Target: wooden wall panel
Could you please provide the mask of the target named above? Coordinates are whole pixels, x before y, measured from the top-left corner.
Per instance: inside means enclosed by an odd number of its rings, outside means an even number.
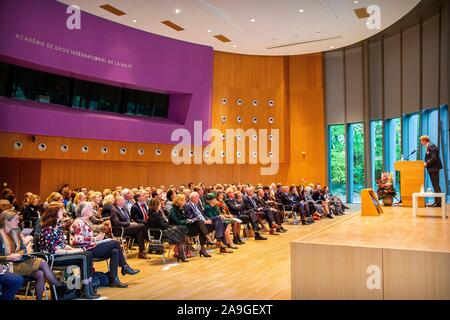
[[[64,183],[69,183],[73,188],[85,186],[100,190],[118,185],[133,187],[143,185],[149,186],[177,184],[200,181],[206,184],[242,182],[257,184],[277,182],[288,183],[325,182],[325,142],[322,69],[322,54],[284,57],[274,57],[252,56],[215,52],[212,109],[212,127],[220,129],[224,134],[226,129],[279,129],[280,137],[280,150],[279,169],[276,175],[263,176],[260,171],[261,167],[267,167],[259,164],[189,165],[174,165],[171,161],[171,151],[174,145],[168,145],[76,139],[56,137],[37,136],[37,140],[33,143],[30,135],[0,132],[0,158],[31,159],[42,159],[40,194],[44,197]],[[13,146],[15,141],[20,141],[24,144],[22,150],[15,150]],[[47,143],[47,150],[40,152],[37,146],[42,142]],[[59,149],[62,143],[69,145],[69,151],[64,153]],[[109,152],[105,155],[100,152],[101,146],[108,146]],[[89,153],[82,153],[81,148],[84,144],[89,147]],[[235,103],[238,98],[244,99],[244,103],[241,107]],[[243,122],[239,125],[235,119],[238,115],[243,117]],[[125,156],[119,153],[120,147],[127,147]],[[142,147],[145,151],[144,156],[139,156],[137,150]],[[275,102],[275,107],[269,107],[268,102],[272,98]],[[270,125],[267,121],[269,117],[274,117],[275,123]],[[163,153],[159,157],[154,154],[158,147]],[[252,106],[252,99],[258,99],[258,106]],[[221,122],[222,114],[227,116],[226,124]],[[224,106],[221,101],[224,96],[229,102]],[[252,117],[258,117],[258,123],[252,123]]]

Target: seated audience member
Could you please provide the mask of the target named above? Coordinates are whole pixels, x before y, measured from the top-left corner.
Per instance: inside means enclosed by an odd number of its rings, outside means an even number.
[[[40,222],[42,228],[39,238],[39,251],[54,255],[54,266],[66,266],[77,265],[81,271],[81,279],[83,286],[83,297],[87,299],[95,299],[99,297],[99,295],[95,294],[92,284],[93,256],[90,251],[85,251],[80,248],[74,248],[67,244],[61,224],[64,217],[64,206],[59,203],[52,203],[45,209]]]
[[[31,276],[35,281],[36,300],[41,300],[45,287],[45,282],[48,280],[51,284],[55,286],[59,297],[61,297],[65,294],[74,293],[69,291],[65,285],[59,282],[51,270],[47,262],[40,258],[34,258],[34,259],[27,255],[29,253],[23,243],[20,233],[18,212],[13,210],[5,210],[0,215],[0,264],[13,262],[13,273],[22,276]]]
[[[103,217],[101,218],[110,218],[112,206],[114,205],[114,198],[111,193],[110,195],[106,195],[103,199],[101,216]]]
[[[324,186],[323,191],[323,195],[326,200],[329,201],[330,207],[330,211],[336,215],[344,215],[345,208],[342,203],[339,197],[331,194],[329,192],[329,188],[328,186]]]
[[[35,194],[31,194],[28,199],[28,203],[23,213],[23,218],[24,226],[27,227],[35,227],[37,224],[37,222],[40,217],[42,212],[39,206],[39,196]]]
[[[172,206],[172,202],[173,198],[176,194],[177,193],[173,190],[175,189],[169,189],[167,192],[166,196],[165,207],[166,212],[170,213],[170,211]]]
[[[12,274],[14,273],[7,272],[4,269],[3,265],[0,264],[0,289],[1,287],[0,296],[0,301],[5,300],[14,300],[16,294],[23,284],[24,280],[23,276]]]
[[[45,209],[50,203],[55,202],[59,202],[63,203],[63,196],[58,192],[52,192],[46,200],[43,205],[43,209]]]
[[[134,200],[132,191],[129,189],[126,188],[121,191],[121,196],[124,197],[125,201],[125,204],[124,204],[128,211],[131,212],[131,208],[135,202]]]
[[[187,216],[191,219],[196,219],[204,221],[207,228],[208,232],[215,230],[215,236],[217,241],[217,245],[220,249],[220,253],[228,253],[227,244],[224,233],[223,219],[219,216],[210,217],[206,218],[200,206],[200,197],[198,193],[194,191],[190,194],[189,199],[184,208]]]
[[[103,198],[105,198],[107,196],[112,194],[112,193],[111,189],[104,189],[102,193]]]
[[[102,217],[102,193],[98,192],[93,192],[89,198],[94,210],[94,214],[90,220],[93,225],[94,233],[96,236],[97,230],[99,230],[107,235],[107,237],[112,237],[112,231],[110,219]]]
[[[121,282],[118,276],[118,268],[120,265],[122,275],[128,274],[133,275],[139,272],[139,270],[131,268],[127,263],[119,242],[115,240],[111,240],[104,242],[99,242],[105,238],[103,232],[96,236],[95,237],[93,231],[87,222],[94,213],[92,206],[89,202],[82,202],[80,205],[80,216],[73,223],[70,230],[71,234],[71,246],[76,247],[83,248],[92,253],[93,258],[97,258],[110,259],[109,268],[109,283],[111,287],[125,288],[127,285]]]
[[[205,191],[202,185],[199,184],[199,185],[193,187],[193,192],[197,192],[199,196],[199,200],[198,204],[201,209],[201,210],[205,210],[204,209],[206,203],[204,198],[205,192]]]
[[[269,206],[264,200],[263,195],[264,197],[264,192],[262,187],[258,187],[256,195],[254,198],[256,201],[258,206],[263,208],[263,211],[267,212],[271,212],[275,223],[274,226],[276,225],[279,227],[275,227],[277,232],[285,232],[287,231],[282,225],[284,218],[284,216],[281,211]],[[276,232],[271,232],[271,234],[272,234]]]
[[[243,201],[242,192],[238,191],[233,192],[234,188],[227,188],[227,198],[225,201],[230,211],[234,216],[242,221],[242,223],[251,225],[255,234],[255,240],[267,240],[267,238],[261,236],[259,232],[260,228],[258,225],[258,221],[256,211],[252,209],[248,210],[245,209],[245,205]],[[238,234],[240,240],[240,231]],[[239,241],[243,244],[242,240]]]
[[[258,202],[255,199],[253,188],[254,187],[249,187],[247,188],[243,188],[243,190],[245,189],[246,194],[243,195],[244,205],[245,203],[245,209],[248,210],[253,209],[261,219],[266,219],[269,225],[271,234],[275,234],[274,229],[281,227],[275,223],[273,213],[269,209],[264,207]]]
[[[8,194],[4,196],[6,197],[4,199],[9,201],[10,204],[14,206],[13,207],[14,210],[19,212],[20,210],[20,208],[17,202],[17,198],[15,194],[11,193]]]
[[[168,240],[172,244],[176,244],[176,257],[178,261],[189,262],[186,258],[187,244],[186,246],[187,241],[186,236],[189,231],[187,227],[183,226],[170,226],[168,220],[165,215],[161,210],[161,205],[160,200],[156,199],[152,199],[150,202],[148,226],[151,228],[161,229],[163,233],[163,238]]]
[[[13,208],[13,207],[9,202],[8,200],[4,199],[0,199],[0,213],[6,210],[12,210]]]
[[[24,197],[22,203],[22,205],[20,209],[20,213],[23,217],[23,213],[26,208],[26,207],[28,204],[29,197],[34,193],[30,192],[25,192]]]
[[[305,200],[308,204],[310,213],[314,214],[317,213],[321,216],[323,215],[323,209],[322,205],[313,200],[312,195],[312,189],[310,186],[306,186],[304,192],[304,198]]]
[[[145,239],[147,236],[146,226],[142,224],[132,221],[130,214],[125,206],[125,200],[122,196],[118,196],[115,200],[115,205],[111,209],[111,215],[110,219],[113,229],[113,234],[116,236],[120,236],[123,227],[123,236],[130,236],[136,239],[138,244],[139,250],[138,259],[149,259],[145,252]]]
[[[322,205],[323,210],[328,218],[333,218],[332,213],[331,215],[329,201],[324,197],[320,184],[316,184],[316,185],[312,194],[312,197],[315,202]]]
[[[208,235],[208,231],[204,221],[197,218],[192,219],[188,216],[184,210],[186,203],[186,196],[183,194],[178,194],[173,200],[173,205],[170,213],[169,218],[175,225],[180,226],[186,226],[188,230],[187,236],[199,236],[199,240],[201,245],[201,248],[199,252],[200,257],[211,257],[208,253],[206,249],[206,244],[213,244]]]
[[[2,191],[1,199],[5,199],[5,196],[8,194],[12,193],[12,189],[5,187],[7,188],[3,188]]]
[[[130,212],[132,221],[147,226],[147,224],[149,216],[147,202],[147,192],[144,190],[140,190],[137,194],[137,201],[131,206],[131,210]]]
[[[86,201],[87,198],[84,192],[78,192],[77,194],[76,192],[73,202],[69,201],[66,206],[66,212],[74,219],[78,218],[77,217],[76,210],[77,205],[82,202]]]
[[[297,215],[300,214],[302,224],[305,225],[311,224],[314,220],[307,221],[305,218],[306,214],[309,210],[307,202],[300,203],[300,198],[296,190],[295,186],[291,189],[293,193],[289,193],[289,187],[283,185],[282,190],[280,195],[280,199],[282,204],[286,210],[292,210],[294,214],[294,224],[297,219]]]
[[[233,244],[231,237],[231,225],[232,221],[228,219],[225,219],[225,215],[221,215],[220,209],[218,205],[218,200],[217,202],[216,194],[213,192],[206,194],[205,199],[206,203],[204,213],[205,218],[213,219],[217,217],[222,218],[223,225],[224,229],[224,238],[226,241],[226,247],[233,249],[239,248]],[[232,253],[232,251],[227,249],[224,253]]]
[[[217,194],[217,205],[220,211],[220,214],[224,216],[225,218],[234,220],[231,225],[233,232],[233,243],[236,244],[240,245],[245,243],[240,238],[241,223],[242,222],[239,222],[234,219],[235,217],[231,212],[228,206],[225,201],[224,197],[225,195],[223,191],[218,191]],[[229,246],[231,242],[231,239],[227,239]],[[242,220],[238,218],[241,221],[243,221]],[[247,222],[245,223],[248,223],[248,219]]]
[[[105,238],[112,237],[111,231],[111,222],[108,220],[103,221],[103,218],[99,218],[97,215],[97,211],[95,210],[94,203],[92,202],[83,201],[78,204],[75,212],[77,217],[80,217],[82,208],[84,208],[86,203],[88,203],[92,206],[93,212],[93,214],[87,222],[87,223],[91,228],[93,230],[94,236],[96,236],[101,233],[105,234]]]

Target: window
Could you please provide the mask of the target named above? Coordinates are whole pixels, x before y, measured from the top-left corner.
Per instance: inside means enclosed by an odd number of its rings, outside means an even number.
[[[71,78],[12,65],[4,64],[0,64],[0,95],[7,96],[16,99],[37,101],[43,103],[51,103],[76,108],[117,113],[131,115],[168,118],[169,95],[160,93],[128,89],[114,86]],[[12,93],[8,94],[8,85],[12,86]]]
[[[450,167],[449,169],[450,162],[450,158],[449,133],[450,135],[449,126],[449,121],[448,104],[440,107],[441,138],[441,146],[440,150],[441,154],[441,158],[443,162],[444,168],[441,172],[440,181],[446,188],[441,190],[446,191],[447,195],[447,199],[450,195]],[[446,168],[447,172],[444,171]]]
[[[338,125],[330,125],[328,137],[329,141],[329,150],[328,154],[329,160],[329,184],[331,193],[335,194],[345,199],[344,197],[346,193],[346,163],[345,146],[346,142],[345,137],[345,124],[340,124]]]
[[[385,144],[384,152],[385,170],[394,173],[394,182],[396,191],[399,196],[400,194],[400,179],[399,172],[394,170],[394,163],[401,159],[402,155],[401,144],[401,118],[393,118],[385,121],[385,132],[384,136]]]
[[[371,134],[370,138],[371,142],[371,163],[372,169],[371,167],[372,179],[372,188],[377,191],[377,184],[376,180],[380,179],[383,168],[383,123],[381,119],[376,121],[371,121]]]
[[[364,173],[364,155],[365,151],[364,144],[364,125],[361,123],[356,123],[348,125],[348,160],[349,194],[348,201],[351,203],[361,203],[360,193],[363,188],[365,184]]]
[[[420,132],[420,119],[421,121],[420,113],[414,113],[412,114],[408,114],[404,115],[403,120],[403,155],[406,160],[418,160],[420,153],[420,143],[419,139],[421,135]]]

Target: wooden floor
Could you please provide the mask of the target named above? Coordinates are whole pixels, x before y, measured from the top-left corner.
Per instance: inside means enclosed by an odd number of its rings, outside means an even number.
[[[134,268],[138,268],[142,271],[138,275],[121,277],[121,280],[130,286],[125,289],[100,288],[99,292],[102,296],[112,299],[134,300],[163,299],[189,300],[196,299],[248,299],[252,300],[267,299],[291,299],[290,250],[290,243],[295,240],[301,239],[325,230],[335,224],[340,223],[356,215],[359,210],[359,206],[354,206],[347,215],[338,217],[334,219],[325,219],[309,226],[295,225],[287,225],[288,232],[277,236],[264,235],[270,239],[262,241],[249,240],[232,254],[221,254],[213,251],[211,258],[192,257],[189,262],[171,266],[167,271],[163,268],[177,262],[173,259],[167,260],[167,265],[163,264],[161,258],[152,254],[148,263],[144,260],[138,260],[131,255],[127,262]],[[106,271],[105,263],[95,263],[96,271]]]

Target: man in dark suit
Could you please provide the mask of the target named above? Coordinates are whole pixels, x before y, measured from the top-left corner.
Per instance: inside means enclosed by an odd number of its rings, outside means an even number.
[[[305,215],[308,209],[308,205],[306,202],[302,203],[296,201],[292,198],[291,197],[288,192],[290,187],[286,186],[282,186],[282,191],[280,195],[280,199],[283,206],[288,210],[292,210],[294,213],[294,219],[297,220],[297,215],[300,215],[301,221],[303,225],[308,225],[312,223],[310,222],[305,219]],[[313,219],[312,222],[314,221]]]
[[[275,234],[274,228],[275,229],[281,227],[275,223],[275,221],[273,213],[269,209],[262,206],[259,202],[257,204],[257,202],[254,195],[254,191],[253,187],[248,187],[246,190],[246,194],[244,195],[243,196],[245,208],[247,210],[253,209],[254,210],[258,213],[262,215],[262,218],[266,219],[269,225],[270,229],[270,234]]]
[[[232,188],[227,189],[227,198],[224,200],[231,214],[241,220],[245,224],[251,224],[255,234],[255,240],[267,240],[267,238],[261,236],[259,232],[260,228],[258,224],[257,216],[255,210],[251,209],[249,210],[245,210],[245,206],[242,198],[242,194],[238,191],[234,192]]]
[[[115,236],[119,236],[119,228],[124,228],[123,236],[130,236],[134,237],[137,241],[139,247],[139,251],[138,258],[141,259],[148,259],[148,258],[145,252],[145,248],[146,226],[135,222],[132,222],[128,210],[125,205],[125,200],[122,196],[118,196],[115,201],[115,205],[111,208],[111,218],[110,218],[113,229],[113,233]]]
[[[435,144],[431,143],[430,138],[425,135],[420,137],[420,142],[426,149],[425,161],[424,165],[427,169],[435,193],[440,193],[441,191],[439,181],[439,171],[443,168],[441,160],[439,157],[439,148]],[[441,198],[435,198],[435,202],[430,206],[435,207],[441,207]]]
[[[149,217],[147,202],[147,194],[145,190],[141,190],[138,194],[137,202],[134,203],[131,207],[131,219],[135,222],[147,226],[147,222]]]
[[[287,231],[287,230],[283,228],[282,224],[284,219],[284,217],[280,210],[278,210],[270,206],[266,202],[263,197],[264,197],[264,191],[262,187],[258,187],[256,191],[256,196],[254,196],[254,198],[258,206],[262,208],[266,212],[271,212],[274,218],[274,223],[279,226],[277,228],[276,226],[276,231],[282,233]]]

